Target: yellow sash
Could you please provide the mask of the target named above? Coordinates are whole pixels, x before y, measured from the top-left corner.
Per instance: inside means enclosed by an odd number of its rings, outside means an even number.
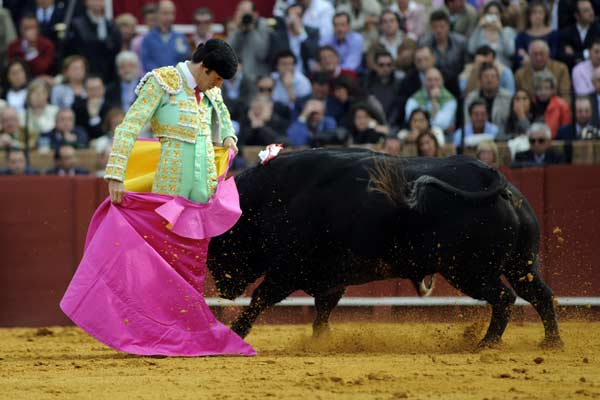
[[[160,155],[160,141],[138,140],[135,143],[126,168],[124,185],[127,191],[136,192],[151,192],[153,180]],[[217,170],[217,175],[220,176],[224,174],[228,166],[229,150],[223,147],[214,147],[215,157],[215,162]]]

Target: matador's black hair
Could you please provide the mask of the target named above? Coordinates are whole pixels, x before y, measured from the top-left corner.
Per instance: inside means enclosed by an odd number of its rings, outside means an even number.
[[[211,39],[206,42],[198,45],[192,56],[192,62],[197,63],[202,62],[205,67],[215,71],[218,75],[224,79],[230,79],[236,74],[239,62],[237,56],[234,51],[228,43],[219,39]]]

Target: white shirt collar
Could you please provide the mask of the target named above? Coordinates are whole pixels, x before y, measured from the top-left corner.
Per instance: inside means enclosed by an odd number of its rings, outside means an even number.
[[[98,16],[95,15],[88,11],[87,10],[87,14],[91,21],[97,24],[103,23],[105,21],[105,17],[103,16],[98,17]]]
[[[583,27],[577,23],[576,26],[580,36],[580,38],[582,42],[584,41],[586,36],[589,29],[589,25],[585,27]]]
[[[193,90],[196,88],[197,84],[195,80],[189,67],[189,62],[183,62],[182,65],[181,69],[184,75],[187,84],[189,88]]]

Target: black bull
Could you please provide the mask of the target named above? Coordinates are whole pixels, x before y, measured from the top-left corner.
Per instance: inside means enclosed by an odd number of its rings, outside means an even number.
[[[248,285],[263,275],[265,280],[252,292],[251,303],[232,324],[232,329],[244,338],[259,314],[297,290],[302,290],[315,298],[316,316],[313,326],[315,334],[326,328],[329,316],[348,286],[390,278],[409,278],[415,285],[428,275],[438,273],[464,294],[489,303],[492,308],[491,323],[479,346],[489,346],[499,342],[510,318],[510,311],[517,294],[533,305],[545,325],[545,338],[542,345],[561,345],[552,292],[539,275],[539,226],[533,211],[524,196],[500,174],[473,159],[459,156],[442,159],[420,158],[395,158],[363,150],[330,150],[321,149],[282,154],[267,165],[251,168],[236,177],[243,215],[232,231],[211,240],[208,263],[220,296],[230,299],[240,296]],[[505,277],[512,289],[503,283],[501,276]]]

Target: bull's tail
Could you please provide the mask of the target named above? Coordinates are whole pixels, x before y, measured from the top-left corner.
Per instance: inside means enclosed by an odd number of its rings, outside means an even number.
[[[436,189],[446,193],[451,197],[469,204],[483,204],[495,200],[499,195],[508,196],[507,185],[506,179],[502,175],[498,175],[498,177],[490,187],[482,191],[472,192],[463,190],[430,175],[422,175],[414,181],[410,183],[411,187],[406,203],[410,208],[420,213],[424,213],[430,210],[429,193],[432,189]]]

